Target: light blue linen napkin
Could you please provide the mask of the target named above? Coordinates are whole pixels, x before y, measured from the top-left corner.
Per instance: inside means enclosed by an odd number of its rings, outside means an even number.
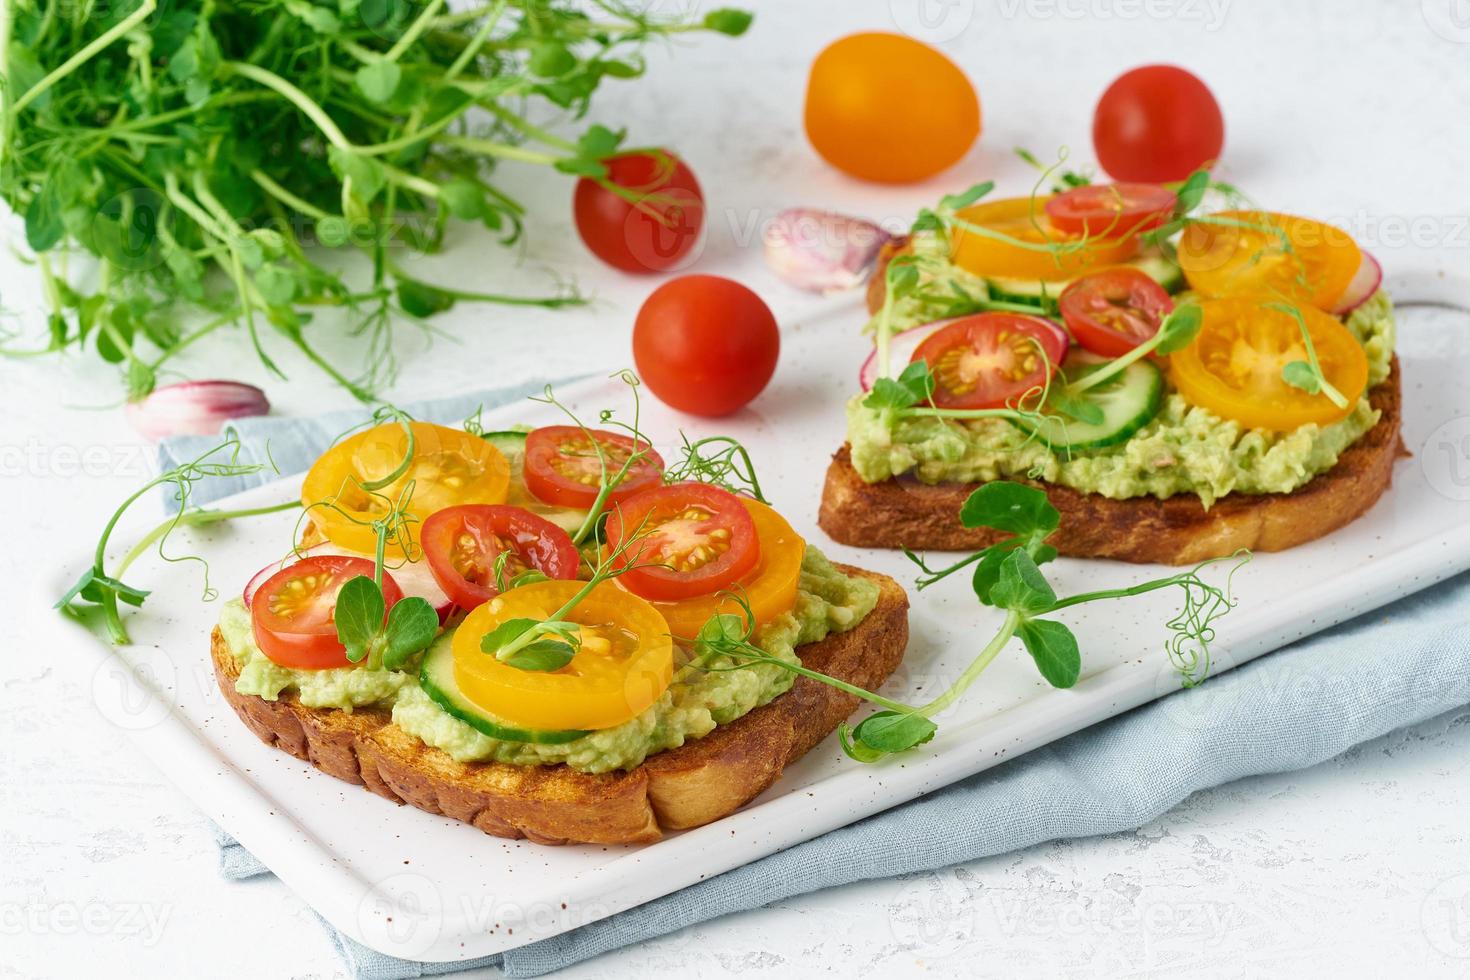
[[[324,923],[350,975],[361,980],[400,980],[496,966],[508,977],[532,977],[690,925],[835,885],[950,866],[1051,840],[1132,830],[1161,815],[1193,793],[1243,777],[1306,768],[1385,733],[1470,704],[1470,579],[1468,573],[1170,696],[906,804],[607,919],[503,954],[453,964],[408,962],[368,950]],[[285,472],[306,467],[327,440],[357,420],[338,416],[326,420],[257,419],[235,426],[249,452],[263,454],[260,438],[271,438],[271,454]],[[412,408],[417,417],[450,421],[539,389],[538,384],[465,396]],[[264,865],[221,832],[220,872],[231,879],[269,873]],[[160,447],[163,464],[201,452],[200,444],[175,442]],[[196,502],[220,495],[201,486]]]

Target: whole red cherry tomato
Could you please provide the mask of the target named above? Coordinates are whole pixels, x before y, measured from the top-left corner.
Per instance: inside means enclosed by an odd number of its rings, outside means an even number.
[[[708,417],[727,415],[746,405],[765,388],[774,372],[780,348],[780,336],[773,313],[755,292],[732,280],[708,275],[689,275],[672,280],[653,292],[640,310],[633,330],[633,353],[639,375],[657,397],[675,409]]]
[[[1094,116],[1093,137],[1099,163],[1114,180],[1157,183],[1185,180],[1194,171],[1212,164],[1219,158],[1224,143],[1224,125],[1220,107],[1207,85],[1190,72],[1175,66],[1153,65],[1130,70],[1112,83],[1100,99]]]
[[[574,217],[582,241],[599,258],[615,268],[634,273],[661,272],[680,267],[698,243],[704,222],[705,205],[700,187],[689,166],[671,153],[664,151],[653,153],[634,153],[611,157],[604,161],[608,169],[607,180],[624,192],[620,195],[590,178],[580,178],[574,193]]]

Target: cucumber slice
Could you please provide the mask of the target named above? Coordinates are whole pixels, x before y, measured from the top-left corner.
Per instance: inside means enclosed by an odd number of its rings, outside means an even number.
[[[514,727],[494,718],[463,695],[454,677],[452,643],[446,639],[435,643],[425,656],[421,667],[419,681],[423,690],[449,714],[487,736],[503,741],[545,744],[564,744],[585,736],[589,732],[574,730],[548,731],[527,730]]]
[[[987,280],[990,290],[990,298],[998,301],[1053,305],[1071,281],[1048,281],[1001,278],[991,278]],[[1174,293],[1185,287],[1185,279],[1181,269],[1177,263],[1158,252],[1152,252],[1132,260],[1125,264],[1141,271],[1155,280],[1168,292]]]
[[[1150,276],[1172,295],[1184,288],[1186,284],[1185,277],[1178,263],[1160,253],[1153,252],[1132,260],[1128,264]]]
[[[512,471],[520,471],[520,462],[524,456],[527,437],[528,433],[517,431],[497,431],[483,434],[483,439],[499,450],[511,463]]]
[[[1165,389],[1164,374],[1153,363],[1143,360],[1129,365],[1121,375],[1086,392],[1085,398],[1103,410],[1104,420],[1099,424],[1090,424],[1049,414],[1041,425],[1013,419],[1014,425],[1041,438],[1057,453],[1066,454],[1109,447],[1124,442],[1140,430],[1157,415],[1163,404]],[[1063,364],[1063,371],[1067,377],[1075,380],[1091,369],[1109,361],[1076,349]]]

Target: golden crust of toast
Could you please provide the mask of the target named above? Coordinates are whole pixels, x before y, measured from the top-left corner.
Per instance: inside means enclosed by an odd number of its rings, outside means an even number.
[[[1225,495],[1207,510],[1196,496],[1184,493],[1164,500],[1148,497],[1117,500],[1056,485],[1037,483],[1061,514],[1061,529],[1048,540],[1064,555],[1180,566],[1232,554],[1242,548],[1267,552],[1284,550],[1313,540],[1348,524],[1369,509],[1390,486],[1394,462],[1406,454],[1401,438],[1401,377],[1396,357],[1389,378],[1370,392],[1370,403],[1383,414],[1379,422],[1341,455],[1335,466],[1292,493]],[[835,456],[826,474],[818,525],[836,541],[852,546],[971,552],[994,542],[998,535],[986,529],[965,529],[957,518],[962,503],[981,484],[943,483],[928,486],[908,477],[871,484],[864,482],[853,468],[846,445]]]
[[[654,755],[632,771],[588,775],[565,766],[523,766],[495,763],[460,763],[392,724],[389,712],[381,709],[336,710],[303,707],[290,692],[272,702],[234,690],[239,668],[217,628],[212,635],[211,650],[217,681],[226,701],[259,738],[335,777],[359,785],[387,799],[472,824],[488,834],[545,843],[635,844],[658,840],[664,832],[700,826],[730,814],[770,786],[784,770],[832,732],[858,705],[858,698],[800,676],[790,691],[702,738]],[[898,583],[884,575],[839,565],[845,573],[875,581],[881,589],[876,609],[854,629],[799,648],[804,665],[870,690],[880,685],[900,664],[908,635],[908,597]]]

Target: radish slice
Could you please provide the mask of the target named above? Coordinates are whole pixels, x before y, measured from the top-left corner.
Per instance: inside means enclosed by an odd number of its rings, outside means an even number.
[[[423,598],[434,608],[442,624],[446,622],[455,605],[439,586],[429,569],[426,561],[421,561],[388,570],[405,597],[416,596]],[[242,598],[247,609],[251,606],[254,594],[272,575],[296,562],[299,556],[292,554],[282,561],[270,563],[251,578],[245,587]],[[301,555],[335,555],[367,557],[327,542],[322,542],[304,551]]]
[[[911,329],[895,335],[890,339],[890,370],[896,371],[900,370],[911,361],[914,353],[923,341],[942,328],[954,322],[960,318],[952,318],[935,322]],[[870,391],[879,375],[878,354],[876,348],[863,364],[860,374],[860,383],[863,391]]]
[[[1369,252],[1363,251],[1360,265],[1353,279],[1332,310],[1334,314],[1341,317],[1349,314],[1367,302],[1380,288],[1383,278],[1383,271],[1379,262]]]
[[[931,336],[950,324],[970,317],[959,317],[938,321],[908,330],[894,336],[890,342],[890,368],[895,374],[911,361],[916,350]],[[877,347],[864,363],[860,373],[860,384],[863,391],[870,391],[879,375]],[[1065,329],[1054,321],[1040,316],[1035,316],[1031,319],[1041,320],[1053,327],[1063,342],[1061,349],[1065,352],[1072,342]]]

